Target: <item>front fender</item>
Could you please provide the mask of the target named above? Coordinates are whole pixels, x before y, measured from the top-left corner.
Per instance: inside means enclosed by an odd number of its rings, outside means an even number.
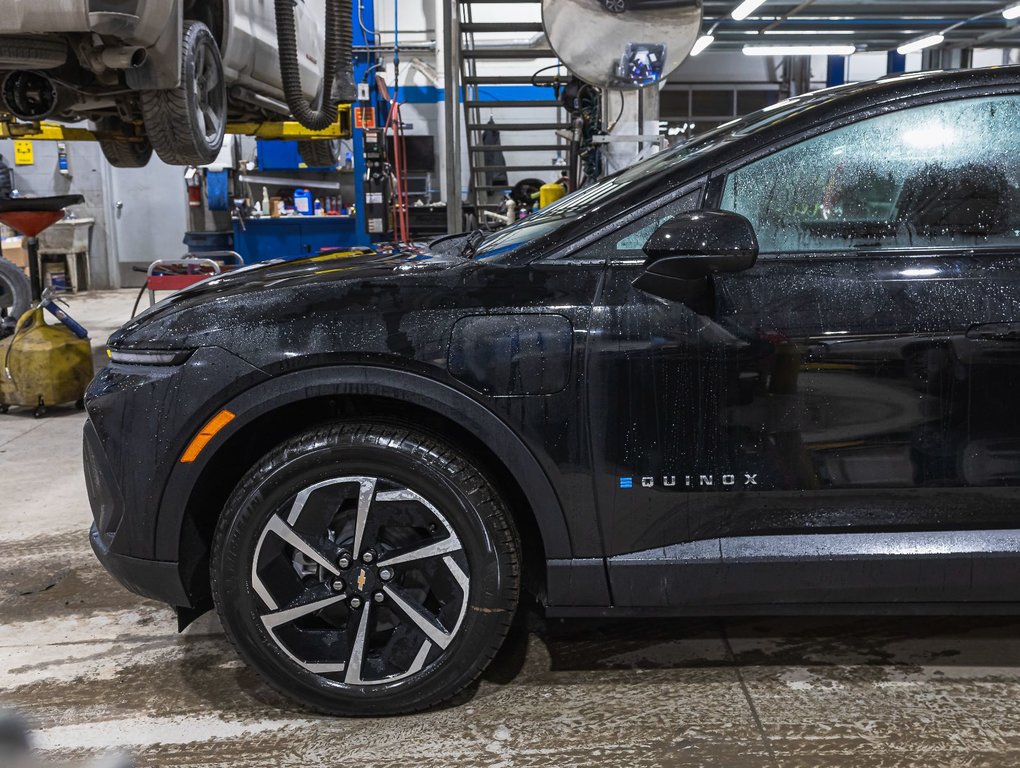
[[[533,511],[541,533],[547,560],[572,558],[572,547],[562,507],[552,485],[537,459],[511,428],[480,403],[458,390],[424,376],[400,370],[367,366],[331,366],[285,374],[256,385],[221,406],[236,415],[193,463],[174,465],[160,502],[155,541],[157,560],[179,561],[180,538],[185,513],[198,480],[219,449],[244,427],[265,414],[292,403],[313,398],[344,395],[362,395],[390,398],[428,409],[461,425],[492,449],[519,483]]]

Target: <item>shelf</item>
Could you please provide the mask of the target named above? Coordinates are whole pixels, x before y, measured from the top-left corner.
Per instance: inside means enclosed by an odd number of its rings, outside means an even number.
[[[338,192],[342,190],[341,182],[324,181],[302,178],[293,178],[284,176],[262,175],[247,173],[238,175],[238,182],[252,184],[259,184],[271,186],[324,189]]]

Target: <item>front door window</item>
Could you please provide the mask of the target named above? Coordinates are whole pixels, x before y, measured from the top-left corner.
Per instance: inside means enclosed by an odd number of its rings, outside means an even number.
[[[726,181],[720,208],[744,214],[756,228],[763,253],[798,253],[910,248],[1016,247],[1020,241],[1020,96],[1001,96],[945,102],[889,113],[834,130],[775,153],[732,173]]]

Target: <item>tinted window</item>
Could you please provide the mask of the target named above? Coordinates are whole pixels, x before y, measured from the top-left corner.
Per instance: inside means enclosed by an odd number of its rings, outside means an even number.
[[[747,216],[756,228],[762,253],[832,251],[851,249],[919,247],[992,247],[1020,245],[1020,97],[1009,96],[950,102],[904,110],[865,120],[824,134],[778,152],[732,173],[726,181],[721,207]]]

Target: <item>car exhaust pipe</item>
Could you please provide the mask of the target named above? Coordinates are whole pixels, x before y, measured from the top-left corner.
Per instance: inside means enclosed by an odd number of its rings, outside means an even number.
[[[234,100],[242,102],[258,108],[268,110],[285,116],[289,116],[291,112],[287,104],[278,100],[256,93],[239,85],[233,85],[230,90],[230,95]]]
[[[144,65],[148,57],[148,51],[144,47],[112,47],[104,48],[99,54],[99,60],[106,67],[110,69],[135,69]]]
[[[16,71],[7,74],[0,87],[3,107],[17,119],[27,121],[39,121],[60,113],[74,102],[73,93],[58,87],[50,77],[39,72],[23,71]]]

